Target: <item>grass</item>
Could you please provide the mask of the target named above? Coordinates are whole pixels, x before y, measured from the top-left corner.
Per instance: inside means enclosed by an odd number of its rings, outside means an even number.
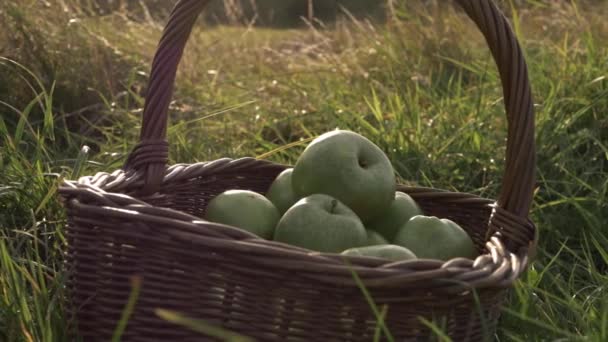
[[[424,7],[401,8],[399,22],[390,28],[352,20],[319,30],[282,30],[232,27],[196,28],[179,69],[168,133],[171,163],[210,160],[220,157],[255,156],[292,164],[308,139],[336,127],[355,130],[370,138],[388,154],[403,182],[495,197],[500,189],[506,127],[497,72],[480,35],[460,11],[444,9],[439,18]],[[0,341],[64,341],[73,327],[65,315],[62,264],[64,213],[55,193],[60,180],[119,168],[137,139],[149,66],[162,25],[134,21],[119,13],[98,17],[84,15],[76,6],[44,5],[37,1],[8,1],[0,5],[0,17],[8,26],[0,35],[0,157]],[[538,185],[531,216],[540,231],[539,255],[527,273],[516,283],[495,339],[502,341],[608,341],[608,152],[608,30],[606,2],[545,5],[531,0],[527,6],[504,7],[521,39],[529,65],[535,101],[538,156]]]

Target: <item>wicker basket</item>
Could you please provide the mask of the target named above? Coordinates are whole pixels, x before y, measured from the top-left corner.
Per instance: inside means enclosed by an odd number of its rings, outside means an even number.
[[[174,7],[155,55],[145,104],[140,141],[130,155],[124,169],[64,182],[60,190],[68,215],[67,233],[68,245],[66,262],[71,313],[76,320],[78,334],[86,341],[109,341],[131,293],[130,277],[139,276],[143,280],[140,294],[123,336],[124,341],[196,341],[213,339],[162,319],[156,313],[157,308],[177,311],[187,316],[263,341],[372,341],[379,322],[351,271],[356,273],[378,307],[386,307],[385,323],[395,340],[430,340],[431,332],[424,320],[436,322],[454,341],[476,341],[492,339],[503,301],[512,284],[526,269],[536,242],[534,225],[528,218],[535,176],[534,114],[526,64],[517,41],[507,21],[491,0],[457,0],[483,33],[499,69],[508,121],[506,165],[501,192],[497,201],[468,194],[425,188],[398,186],[399,190],[410,194],[427,214],[454,220],[470,234],[481,254],[474,260],[458,258],[449,261],[417,260],[390,263],[384,260],[367,257],[348,257],[346,262],[340,255],[324,254],[261,239],[238,229],[201,220],[207,201],[226,189],[248,189],[264,193],[277,175],[288,166],[252,158],[222,159],[209,162],[167,166],[168,146],[165,140],[168,109],[178,64],[196,18],[208,1],[202,0],[182,0]]]

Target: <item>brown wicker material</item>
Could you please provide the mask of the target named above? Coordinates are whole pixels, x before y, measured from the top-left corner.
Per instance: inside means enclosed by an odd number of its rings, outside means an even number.
[[[386,323],[395,340],[429,340],[430,331],[420,318],[437,322],[455,342],[489,340],[495,331],[501,305],[511,285],[527,267],[532,249],[535,245],[535,228],[528,216],[535,176],[534,114],[526,64],[517,41],[506,19],[491,0],[457,0],[485,36],[500,72],[508,121],[506,168],[498,201],[467,194],[433,189],[400,186],[399,190],[409,193],[422,207],[426,214],[455,220],[471,235],[480,253],[476,260],[458,258],[449,261],[417,260],[390,263],[384,260],[366,257],[348,257],[349,264],[341,256],[320,253],[261,239],[241,230],[200,220],[209,200],[222,191],[237,188],[265,192],[275,177],[288,166],[251,158],[217,160],[208,162],[167,166],[167,115],[177,68],[185,45],[196,18],[208,1],[184,0],[178,2],[171,14],[154,59],[144,112],[140,142],[132,152],[124,169],[64,182],[60,190],[68,213],[67,236],[68,240],[67,261],[69,299],[79,332],[85,341],[109,341],[131,292],[130,279],[134,274],[142,277],[141,293],[123,337],[123,341],[195,341],[212,339],[157,317],[156,308],[172,310],[262,341],[373,341],[377,320],[351,272],[355,271],[379,307],[387,305]]]

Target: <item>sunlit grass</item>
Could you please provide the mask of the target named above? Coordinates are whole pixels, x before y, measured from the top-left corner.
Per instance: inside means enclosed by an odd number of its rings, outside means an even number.
[[[227,27],[197,28],[193,33],[179,71],[168,131],[172,163],[210,160],[220,157],[252,156],[292,164],[308,140],[335,127],[355,130],[370,138],[386,152],[403,182],[495,197],[500,189],[506,133],[501,91],[496,69],[480,35],[460,11],[444,10],[438,19],[422,8],[409,7],[398,12],[403,21],[389,29],[362,21],[345,21],[325,30],[281,30]],[[119,168],[138,137],[147,74],[162,25],[130,21],[123,16],[85,17],[81,13],[43,8],[33,0],[20,7],[13,0],[0,5],[9,28],[0,37],[0,89],[0,341],[66,341],[72,325],[65,312],[62,265],[64,212],[55,193],[60,180]],[[565,5],[546,6],[537,2],[530,7],[509,12],[526,52],[535,100],[538,155],[538,187],[531,215],[541,233],[537,260],[514,287],[496,338],[501,341],[579,340],[608,341],[608,236],[605,218],[608,212],[608,28],[606,3],[598,3],[593,7]],[[1,49],[9,45],[8,32],[18,41],[28,34],[35,49]],[[196,329],[205,325],[173,313],[164,313]]]

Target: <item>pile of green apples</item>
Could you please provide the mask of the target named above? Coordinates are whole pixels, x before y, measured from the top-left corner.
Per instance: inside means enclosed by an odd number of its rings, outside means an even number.
[[[320,135],[305,148],[293,168],[286,169],[278,175],[264,195],[250,190],[228,190],[214,197],[208,204],[204,218],[209,221],[230,225],[250,232],[262,238],[281,242],[319,252],[382,258],[397,261],[419,258],[445,260],[457,257],[474,258],[477,253],[471,238],[459,225],[450,220],[425,215],[418,204],[408,194],[396,191],[397,185],[392,164],[380,148],[362,135],[346,130],[335,130]]]

